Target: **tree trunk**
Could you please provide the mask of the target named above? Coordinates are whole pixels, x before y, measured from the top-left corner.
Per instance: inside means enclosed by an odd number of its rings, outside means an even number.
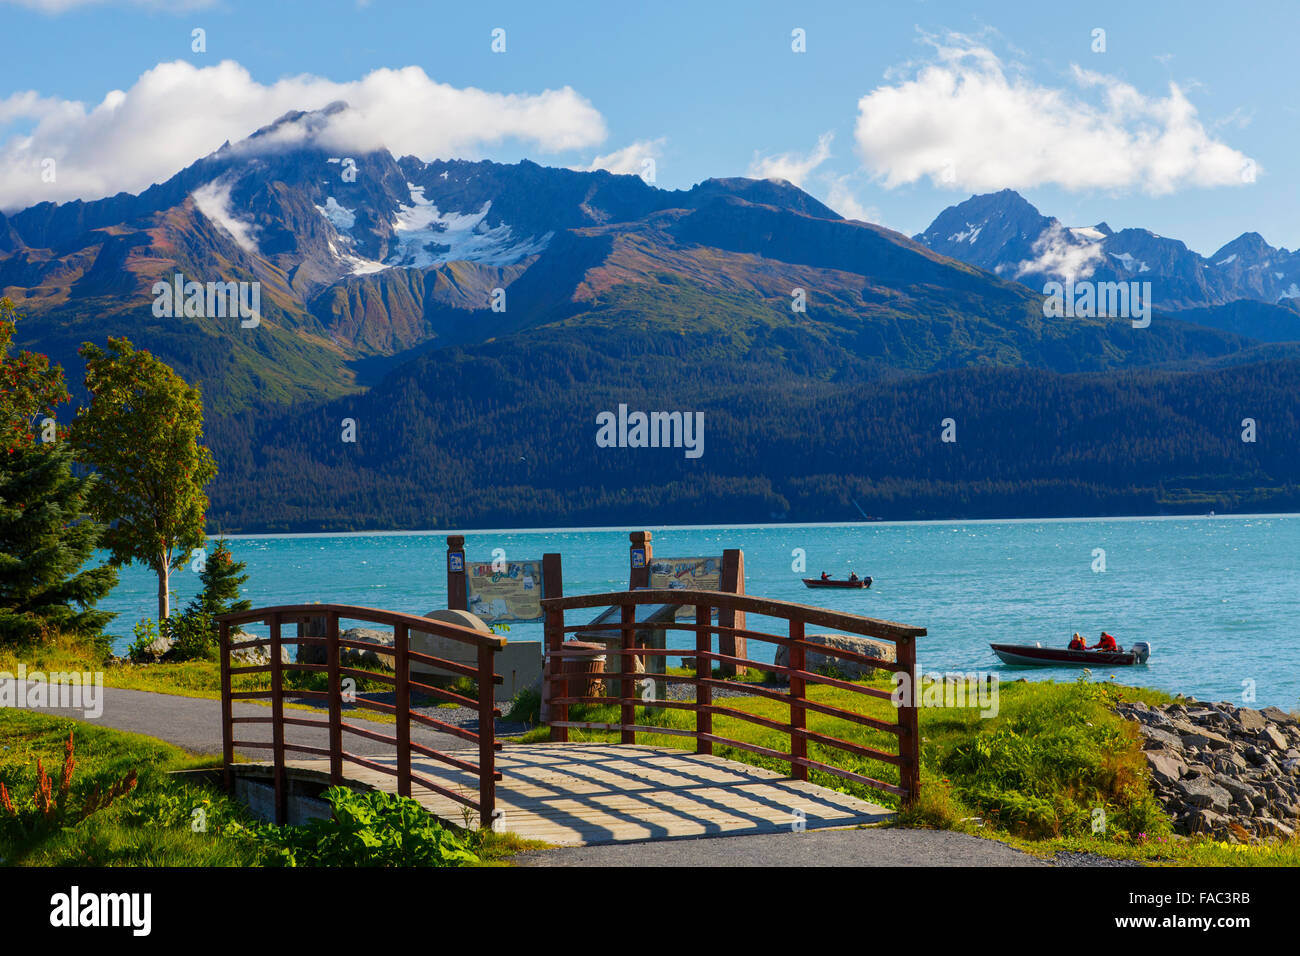
[[[158,620],[160,624],[169,616],[169,579],[170,569],[169,562],[165,558],[158,570]]]

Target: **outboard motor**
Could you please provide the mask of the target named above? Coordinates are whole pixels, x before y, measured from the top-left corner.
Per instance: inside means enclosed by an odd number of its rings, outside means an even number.
[[[1132,650],[1135,655],[1135,663],[1140,664],[1146,664],[1148,660],[1151,650],[1151,645],[1147,642],[1135,642],[1132,647]]]

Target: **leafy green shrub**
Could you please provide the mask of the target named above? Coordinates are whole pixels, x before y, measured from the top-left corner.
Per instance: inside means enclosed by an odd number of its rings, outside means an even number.
[[[127,657],[135,663],[152,662],[154,658],[149,648],[161,635],[172,643],[161,659],[168,662],[180,662],[198,660],[214,660],[218,657],[216,624],[205,613],[187,610],[182,613],[173,614],[159,624],[150,619],[145,619],[137,623],[133,629],[136,640],[127,649]]]
[[[135,639],[129,646],[127,650],[127,658],[133,662],[138,663],[151,659],[149,648],[159,637],[157,625],[152,619],[147,618],[138,622],[133,628]]]
[[[261,848],[266,865],[292,866],[403,867],[450,867],[477,863],[479,859],[464,836],[445,828],[415,800],[377,791],[357,792],[345,787],[331,787],[322,794],[333,808],[333,817],[327,821],[315,820],[304,826],[263,825],[244,829],[244,833]]]
[[[218,653],[218,634],[215,623],[207,614],[187,609],[184,613],[171,616],[162,622],[161,632],[172,640],[172,646],[165,656],[168,661],[216,660]]]
[[[510,710],[505,714],[505,720],[530,724],[540,724],[540,712],[541,698],[540,691],[535,688],[526,688],[518,693],[512,702]]]

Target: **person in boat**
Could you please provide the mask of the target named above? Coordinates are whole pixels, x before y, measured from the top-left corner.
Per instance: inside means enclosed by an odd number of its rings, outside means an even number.
[[[1071,650],[1087,650],[1086,640],[1077,632],[1075,632],[1069,644],[1068,649]]]
[[[821,581],[829,581],[830,577],[828,573],[824,571],[821,574]]]
[[[1114,637],[1106,632],[1102,632],[1099,642],[1091,649],[1114,652],[1120,650]]]
[[[854,582],[860,581],[855,572],[852,572],[849,578],[849,581]]]

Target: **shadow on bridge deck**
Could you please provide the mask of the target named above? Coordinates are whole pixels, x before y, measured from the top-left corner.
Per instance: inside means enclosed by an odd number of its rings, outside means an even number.
[[[611,744],[542,743],[504,746],[496,760],[503,777],[497,786],[498,829],[557,845],[582,845],[709,836],[788,832],[800,826],[809,830],[880,823],[893,816],[889,809],[810,783],[723,758],[668,748]],[[440,762],[412,755],[412,769],[472,798],[477,796],[477,778]],[[416,785],[412,795],[435,815],[458,826],[465,825],[460,803]],[[347,780],[383,791],[396,792],[396,776],[345,763],[344,772]],[[328,779],[329,760],[289,760],[289,774],[300,779]],[[448,755],[476,762],[477,751],[466,750]],[[265,765],[240,763],[235,770],[268,769]],[[370,757],[376,762],[395,766],[395,757]]]

